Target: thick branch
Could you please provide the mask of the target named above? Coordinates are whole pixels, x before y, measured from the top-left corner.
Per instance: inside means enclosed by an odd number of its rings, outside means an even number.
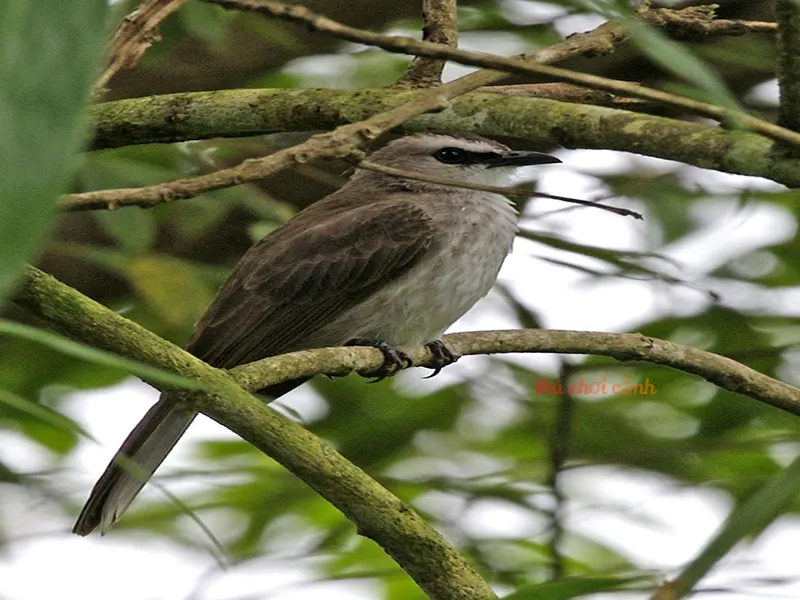
[[[552,78],[606,91],[642,98],[681,108],[694,113],[723,121],[732,119],[746,127],[796,148],[800,148],[800,134],[769,122],[738,111],[734,111],[711,104],[644,87],[635,83],[613,80],[602,77],[549,66],[553,61],[526,57],[506,58],[483,53],[463,51],[445,46],[402,36],[387,36],[346,26],[298,5],[289,5],[269,0],[206,0],[228,8],[253,11],[306,24],[312,28],[327,32],[346,40],[378,47],[390,52],[410,54],[450,60],[463,64],[498,70],[521,75],[544,75]],[[637,15],[645,21],[664,26],[672,22],[674,15],[680,15],[679,24],[684,28],[688,23],[696,21],[700,30],[703,24],[713,20],[713,6],[695,7],[690,17],[682,11],[642,11]],[[619,26],[607,24],[606,34],[612,34],[616,44],[626,39],[626,34]],[[647,17],[651,12],[656,13],[658,18]],[[612,48],[606,47],[601,50],[607,52]]]
[[[778,122],[781,126],[800,132],[800,5],[794,0],[778,0],[776,4],[776,13],[778,21],[777,48],[777,71],[780,93],[780,100]]]
[[[457,47],[458,35],[457,4],[456,0],[423,0],[423,40],[452,47]],[[432,87],[440,84],[445,61],[431,58],[416,56],[412,61],[407,72],[396,83],[394,87],[401,88],[411,88]]]
[[[299,425],[267,407],[264,403],[241,388],[233,378],[223,371],[213,368],[191,355],[33,267],[29,267],[14,301],[42,319],[55,329],[77,340],[209,383],[215,389],[213,394],[177,392],[185,405],[207,415],[233,431],[287,468],[340,510],[356,525],[360,534],[374,540],[433,598],[467,600],[497,598],[492,590],[456,551],[414,511],[328,445]]]
[[[471,93],[452,101],[447,109],[411,119],[401,127],[404,132],[427,130],[450,131],[470,131],[489,136],[513,136],[566,147],[599,148],[632,152],[732,173],[764,177],[791,187],[800,187],[800,160],[775,155],[773,142],[757,134],[726,131],[717,127],[603,107],[566,103],[520,95]],[[179,94],[106,103],[94,108],[93,117],[97,129],[94,143],[97,148],[118,147],[130,144],[179,141],[227,136],[244,136],[278,132],[334,128],[348,122],[356,122],[405,103],[418,96],[430,94],[432,90],[416,91],[378,90],[273,90],[253,89]]]
[[[84,342],[209,383],[214,393],[180,392],[182,401],[189,407],[212,417],[285,466],[339,509],[356,524],[360,533],[376,541],[434,598],[470,600],[495,597],[490,588],[446,542],[406,505],[308,431],[265,406],[262,402],[245,391],[260,389],[280,382],[321,373],[336,375],[356,370],[370,372],[383,362],[382,354],[374,348],[330,348],[286,354],[238,367],[225,374],[42,272],[30,267],[14,301],[59,331]],[[549,352],[604,355],[623,361],[647,361],[695,374],[724,389],[742,394],[800,416],[800,390],[724,357],[685,346],[636,334],[619,334],[569,331],[524,330],[455,334],[444,337],[451,349],[460,354],[488,354],[506,352]],[[432,359],[427,348],[415,348],[410,354],[416,365],[425,365]]]
[[[233,167],[198,177],[138,188],[85,193],[71,198],[74,202],[90,208],[99,207],[115,208],[123,199],[126,203],[148,206],[177,199],[194,197],[202,193],[263,178],[290,165],[320,158],[343,158],[360,155],[360,143],[373,140],[382,134],[414,117],[436,109],[444,109],[452,99],[502,78],[503,73],[482,70],[441,86],[422,91],[402,104],[356,123],[341,126],[332,132],[317,135],[305,142],[264,157],[247,160]],[[522,57],[541,63],[562,59],[609,42],[608,27],[602,26],[590,33],[573,36],[569,40]],[[282,9],[305,11],[304,7],[290,8],[279,4]],[[427,44],[438,49],[436,44]]]

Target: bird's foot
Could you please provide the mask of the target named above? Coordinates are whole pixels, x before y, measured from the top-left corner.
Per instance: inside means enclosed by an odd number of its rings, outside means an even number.
[[[363,346],[374,347],[382,352],[384,359],[384,363],[378,368],[373,371],[361,374],[365,377],[372,378],[371,384],[377,382],[387,377],[394,375],[398,372],[413,365],[411,358],[404,352],[384,341],[365,338],[355,338],[344,344],[347,346]]]
[[[431,368],[434,368],[433,373],[424,378],[431,378],[439,374],[444,367],[456,362],[462,356],[449,349],[445,343],[440,340],[433,340],[425,345],[432,355]]]

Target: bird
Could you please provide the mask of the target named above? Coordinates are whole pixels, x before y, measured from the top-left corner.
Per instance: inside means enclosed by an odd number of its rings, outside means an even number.
[[[379,379],[411,364],[403,348],[425,345],[431,350],[437,370],[458,358],[438,338],[491,289],[518,231],[518,215],[513,203],[504,195],[427,182],[357,168],[344,187],[309,206],[252,246],[235,266],[185,346],[189,352],[212,366],[225,369],[287,352],[345,345],[371,345],[383,352],[385,364],[372,374]],[[103,535],[116,523],[198,414],[163,394],[131,432],[93,488],[72,531],[85,536],[99,527]],[[482,185],[509,186],[518,167],[562,162],[552,155],[530,151],[513,151],[504,144],[474,134],[425,132],[401,137],[370,154],[370,161],[409,173]],[[274,400],[303,383],[304,379],[285,382],[259,392]]]

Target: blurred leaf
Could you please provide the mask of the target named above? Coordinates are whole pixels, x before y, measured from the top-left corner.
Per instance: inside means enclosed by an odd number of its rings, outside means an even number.
[[[722,80],[717,72],[677,42],[671,40],[659,31],[632,17],[624,16],[622,20],[623,25],[633,41],[641,51],[645,53],[652,61],[674,75],[693,84],[706,93],[709,101],[717,105],[735,112],[742,112],[741,106]]]
[[[788,468],[770,479],[762,488],[746,501],[738,503],[719,532],[700,554],[681,574],[677,580],[677,590],[680,595],[685,594],[744,538],[759,533],[777,518],[788,504],[794,500],[800,492],[800,457],[797,457]]]
[[[154,367],[76,342],[60,335],[25,325],[4,320],[0,320],[0,335],[9,335],[37,342],[64,354],[134,374],[148,380],[184,389],[205,389],[209,386],[204,382],[191,379]]]
[[[504,600],[565,600],[603,591],[621,589],[630,584],[642,580],[641,577],[616,578],[612,577],[587,577],[585,578],[566,578],[528,586],[524,586],[508,596],[504,596]]]
[[[105,0],[34,3],[27,0],[4,0],[0,5],[0,127],[4,139],[0,149],[0,165],[3,175],[0,179],[0,303],[25,262],[35,250],[54,213],[54,201],[65,188],[75,161],[75,155],[86,136],[86,109],[91,81],[96,74],[106,32],[105,21],[108,6]]]
[[[39,421],[48,425],[55,429],[62,430],[72,433],[77,433],[83,436],[90,437],[86,431],[81,428],[78,424],[61,414],[30,400],[17,395],[7,390],[0,388],[0,404],[4,405],[33,417]]]
[[[103,227],[107,233],[117,241],[123,250],[130,254],[138,254],[146,252],[153,246],[156,236],[156,224],[151,211],[134,208],[128,208],[114,211],[99,210],[92,213],[95,218]]]
[[[146,304],[167,326],[175,328],[189,328],[194,324],[210,303],[213,297],[213,291],[195,271],[185,262],[175,258],[149,254],[132,258],[127,265],[127,274],[131,285],[137,294]]]
[[[198,38],[209,42],[211,47],[220,47],[228,34],[228,29],[235,15],[235,11],[227,11],[218,6],[205,3],[187,3],[175,15],[181,19],[187,33]]]

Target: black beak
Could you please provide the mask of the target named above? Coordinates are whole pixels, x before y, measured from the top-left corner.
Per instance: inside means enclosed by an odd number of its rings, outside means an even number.
[[[554,156],[543,153],[532,151],[512,151],[490,157],[483,161],[488,168],[505,167],[514,167],[546,164],[561,163],[562,161]]]

